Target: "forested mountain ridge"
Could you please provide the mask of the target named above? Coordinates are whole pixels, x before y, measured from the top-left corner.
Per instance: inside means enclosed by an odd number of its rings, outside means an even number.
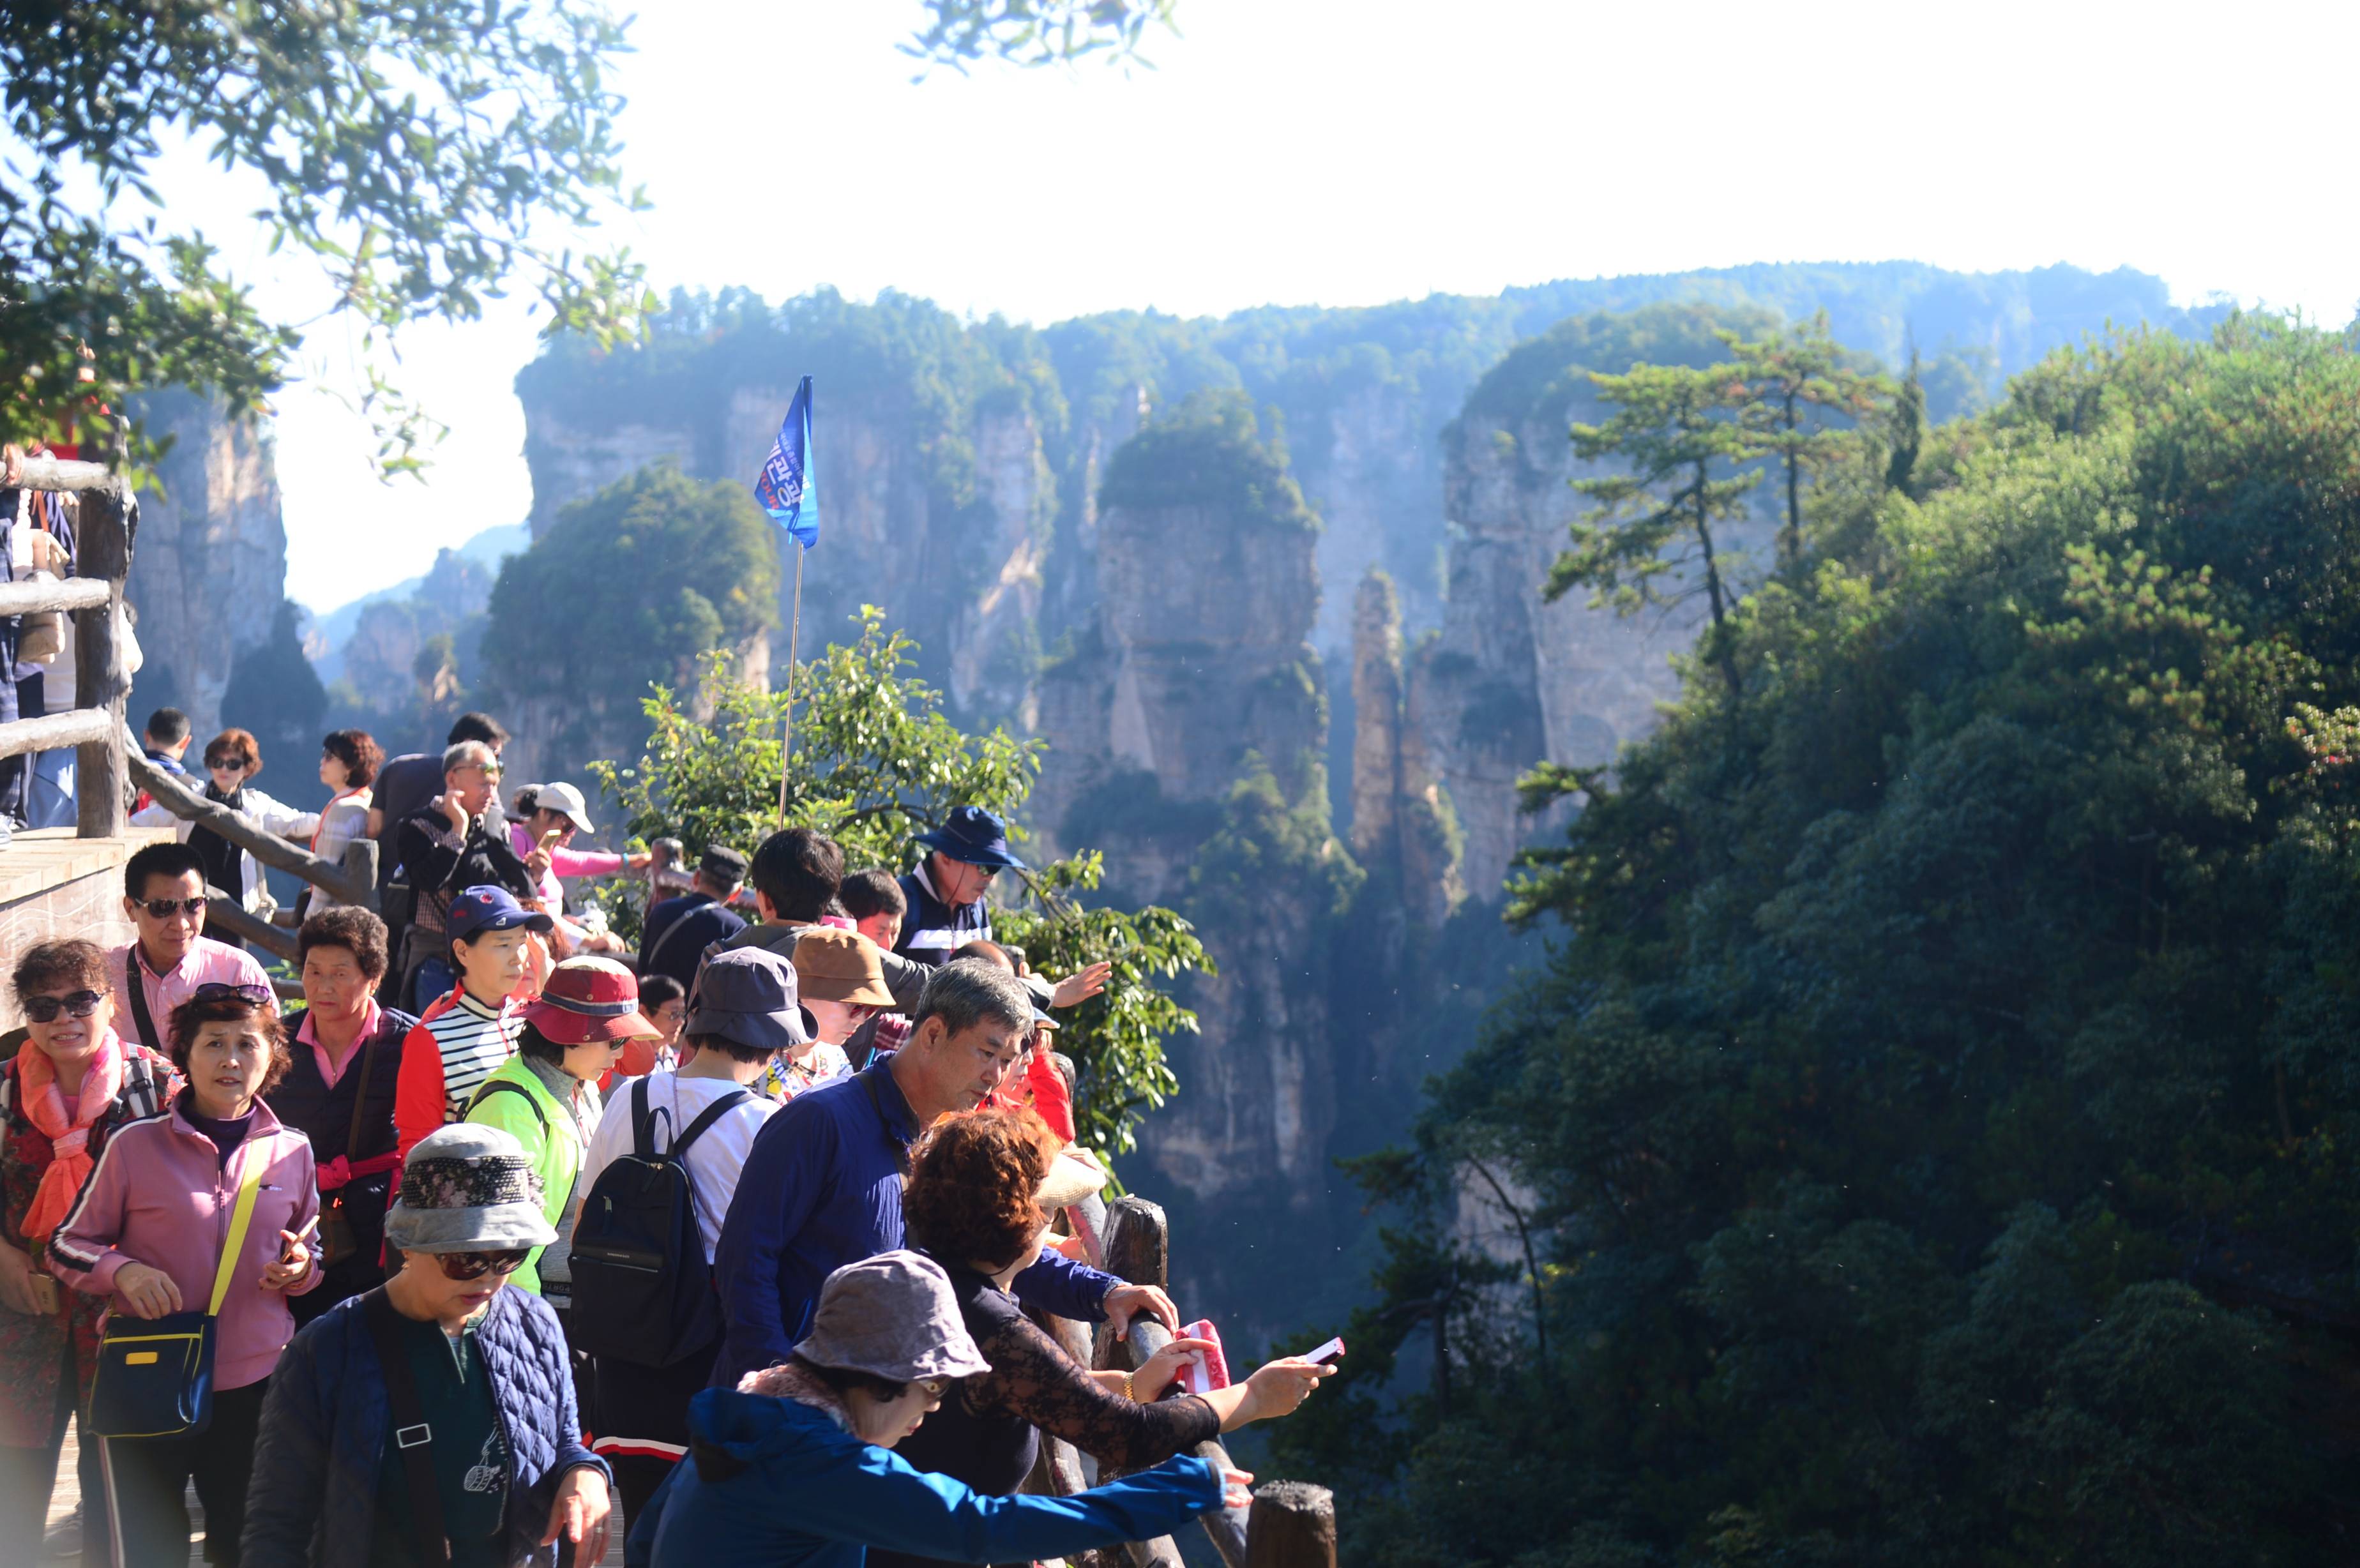
[[[2347,1159],[2360,1113],[2351,976],[2360,972],[2360,801],[2348,777],[2360,735],[2360,360],[2347,337],[2247,317],[2204,346],[2154,333],[2051,356],[1986,415],[1927,432],[1914,464],[1869,451],[1816,494],[1806,554],[1740,607],[1730,649],[1741,681],[1694,664],[1661,728],[1587,786],[1568,832],[1529,857],[1514,908],[1568,938],[1497,1007],[1468,1061],[1434,1083],[1411,1145],[1360,1167],[1373,1194],[1400,1204],[1339,1396],[1277,1433],[1283,1467],[1347,1482],[1347,1552],[1374,1564],[2322,1564],[2352,1560],[2359,1219]],[[1466,1244],[1474,1192],[1512,1210],[1505,1248]]]

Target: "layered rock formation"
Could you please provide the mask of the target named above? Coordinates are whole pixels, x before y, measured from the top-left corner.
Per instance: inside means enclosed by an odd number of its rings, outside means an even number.
[[[159,487],[143,493],[132,571],[126,586],[145,661],[135,681],[134,714],[168,703],[184,709],[200,736],[214,733],[224,722],[220,705],[240,656],[270,641],[284,597],[286,539],[269,430],[248,420],[230,420],[216,405],[191,392],[173,390],[141,398],[135,410],[151,435],[170,437],[173,444],[156,470]]]

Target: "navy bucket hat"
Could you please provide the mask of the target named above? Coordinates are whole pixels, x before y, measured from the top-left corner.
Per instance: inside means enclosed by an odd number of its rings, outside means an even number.
[[[1004,821],[993,811],[972,805],[954,808],[943,827],[917,836],[917,842],[954,860],[992,869],[1028,869],[1009,849]]]

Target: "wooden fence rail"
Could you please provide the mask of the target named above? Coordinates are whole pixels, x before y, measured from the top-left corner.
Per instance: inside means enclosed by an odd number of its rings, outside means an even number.
[[[72,615],[77,670],[74,711],[0,723],[0,758],[71,746],[77,748],[78,835],[84,838],[115,838],[125,831],[126,770],[119,741],[131,676],[126,667],[124,588],[131,560],[136,512],[122,479],[103,464],[38,457],[23,462],[18,488],[77,494],[75,577],[58,582],[0,583],[0,616],[56,611]]]

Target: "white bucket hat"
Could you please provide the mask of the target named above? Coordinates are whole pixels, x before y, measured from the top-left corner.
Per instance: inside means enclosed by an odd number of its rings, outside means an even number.
[[[595,830],[587,813],[586,801],[581,790],[571,783],[560,781],[541,785],[533,803],[536,809],[560,813],[569,819],[579,832],[588,834]]]

